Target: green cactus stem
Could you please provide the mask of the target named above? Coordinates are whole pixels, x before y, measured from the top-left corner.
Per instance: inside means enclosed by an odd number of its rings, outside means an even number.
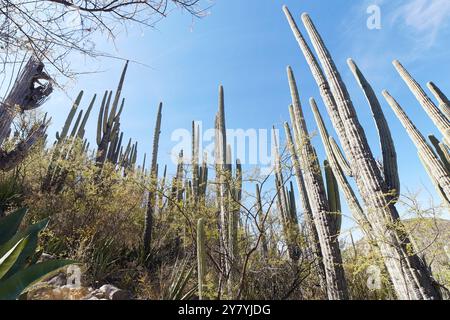
[[[200,218],[197,223],[197,257],[198,279],[198,292],[199,300],[204,300],[204,292],[206,284],[206,247],[205,222],[205,218]]]

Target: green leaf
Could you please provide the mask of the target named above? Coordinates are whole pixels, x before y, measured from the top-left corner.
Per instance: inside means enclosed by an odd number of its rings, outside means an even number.
[[[26,207],[21,209],[17,210],[10,214],[0,220],[0,246],[2,245],[15,235],[27,211]]]
[[[22,251],[16,261],[12,267],[4,277],[10,277],[14,273],[23,268],[26,261],[31,256],[35,253],[38,241],[38,235],[40,231],[44,229],[47,225],[49,220],[45,219],[32,225],[27,227],[24,231],[18,233],[4,245],[0,249],[0,256],[4,255],[13,245],[23,238],[28,237],[28,242],[26,247]]]
[[[23,238],[18,242],[4,255],[0,258],[0,279],[2,279],[4,275],[8,272],[15,263],[17,260],[20,254],[28,243],[28,238]]]
[[[40,263],[31,266],[25,269],[18,272],[9,278],[4,281],[0,281],[0,300],[16,300],[19,296],[27,287],[43,278],[45,276],[61,268],[71,264],[76,264],[76,262],[69,260],[51,260]]]

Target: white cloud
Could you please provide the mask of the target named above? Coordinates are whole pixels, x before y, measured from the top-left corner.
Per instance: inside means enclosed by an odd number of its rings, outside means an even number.
[[[447,24],[450,17],[450,0],[412,0],[396,9],[392,16],[393,23],[397,23],[399,20],[417,36],[420,36],[424,43],[429,47],[433,45],[438,34]]]

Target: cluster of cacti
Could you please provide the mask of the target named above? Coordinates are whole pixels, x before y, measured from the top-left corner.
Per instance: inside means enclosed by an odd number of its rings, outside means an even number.
[[[429,271],[418,255],[410,252],[411,242],[403,230],[397,227],[401,224],[395,204],[399,194],[399,186],[395,151],[390,132],[379,103],[370,85],[352,60],[347,61],[370,104],[379,133],[383,158],[383,163],[381,169],[372,153],[364,131],[358,119],[352,101],[345,85],[321,37],[307,13],[302,15],[302,20],[321,64],[321,67],[302,35],[288,9],[284,7],[284,11],[292,30],[315,79],[332,122],[344,150],[345,158],[336,152],[337,147],[330,139],[322,121],[315,102],[310,100],[321,133],[330,166],[342,189],[354,216],[365,232],[371,236],[380,252],[398,297],[402,299],[440,299],[440,293],[436,287]],[[443,135],[447,139],[449,123],[420,88],[396,62],[397,67]],[[443,190],[448,186],[440,166],[437,172],[437,158],[432,156],[431,150],[426,149],[417,133],[413,133],[420,147],[427,164],[435,174],[435,178]],[[364,203],[364,212],[361,208],[356,197],[343,176],[345,171],[352,174]],[[406,124],[406,118],[397,104],[390,102]],[[310,203],[325,202],[320,199],[321,194],[316,194]],[[348,166],[341,165],[346,157]],[[411,133],[415,128],[409,126]]]
[[[0,104],[0,146],[7,140],[11,133],[11,126],[16,116],[22,112],[38,108],[52,92],[53,88],[51,79],[44,71],[44,64],[33,54],[18,75],[12,87],[7,94],[5,99]],[[13,150],[6,150],[0,149],[0,169],[5,171],[13,168],[26,157],[30,149],[40,138],[44,137],[49,121],[45,118],[39,123],[37,123],[25,139],[18,142]],[[40,82],[44,79],[44,83]]]
[[[199,165],[199,142],[200,144],[199,130],[200,130],[198,125],[196,126],[194,120],[192,123],[192,154],[191,158],[192,174],[192,183],[191,181],[192,188],[191,197],[196,205],[199,201],[204,204],[206,193],[208,176],[207,157],[206,152],[203,156],[202,165]]]
[[[237,292],[236,283],[239,266],[238,234],[242,194],[242,167],[239,159],[236,159],[236,163],[233,177],[231,146],[227,144],[225,117],[224,91],[222,85],[219,88],[219,105],[215,120],[215,148],[214,153],[216,177],[216,193],[218,216],[219,235],[221,267],[221,280],[226,280],[227,286],[227,293],[232,298],[236,296]]]
[[[125,149],[122,147],[123,133],[120,129],[120,117],[124,107],[125,99],[120,97],[128,65],[128,61],[127,61],[121,75],[117,89],[115,93],[114,99],[111,103],[112,95],[112,91],[106,91],[103,97],[98,117],[96,144],[97,143],[96,161],[98,166],[102,167],[103,163],[106,161],[119,165],[125,169],[129,169],[135,166],[137,158],[137,142],[133,143],[130,139]]]
[[[55,192],[62,189],[67,173],[57,162],[61,160],[69,160],[73,155],[72,153],[75,146],[79,141],[83,141],[82,148],[82,152],[87,152],[89,148],[89,142],[84,138],[85,134],[85,127],[91,111],[96,99],[96,94],[92,99],[85,114],[83,115],[84,110],[80,110],[73,126],[72,123],[82,99],[84,91],[81,91],[75,100],[62,128],[61,132],[56,132],[56,139],[54,143],[50,162],[42,185],[42,189],[47,191],[54,187]]]
[[[285,186],[286,181],[283,174],[282,161],[279,152],[279,145],[277,136],[274,129],[273,132],[274,147],[275,169],[275,183],[277,195],[277,203],[276,201],[279,217],[279,219],[283,229],[283,233],[286,241],[290,258],[295,264],[300,258],[300,253],[299,240],[300,232],[295,201],[291,197],[291,190],[288,190]],[[290,135],[287,135],[289,142]],[[294,157],[293,162],[297,159]]]
[[[170,199],[172,200],[170,204],[171,209],[174,205],[174,203],[178,203],[182,201],[183,197],[184,189],[183,184],[184,170],[184,166],[183,159],[184,155],[183,150],[181,150],[178,157],[178,160],[176,173],[172,181],[171,195]]]
[[[125,101],[121,96],[128,64],[123,69],[116,92],[106,91],[101,102],[97,124],[96,147],[88,157],[90,144],[85,137],[86,125],[96,100],[95,94],[85,111],[79,109],[84,91],[79,93],[60,132],[56,136],[42,190],[60,192],[68,179],[68,170],[60,161],[73,161],[80,151],[101,179],[109,163],[121,178],[137,177],[141,190],[145,190],[139,214],[145,210],[142,244],[146,267],[150,270],[157,264],[159,225],[161,221],[171,228],[179,221],[175,218],[180,212],[185,220],[175,227],[177,233],[171,249],[182,239],[184,249],[175,252],[177,262],[180,254],[184,257],[182,264],[175,264],[168,290],[162,294],[167,299],[188,299],[197,291],[200,300],[207,298],[211,292],[206,275],[209,262],[208,279],[214,279],[214,269],[217,276],[217,297],[234,299],[241,298],[245,289],[246,273],[251,255],[257,251],[264,267],[274,268],[273,257],[290,266],[296,277],[300,277],[302,263],[307,261],[322,292],[330,299],[350,299],[339,241],[342,222],[341,192],[355,221],[362,231],[370,246],[380,255],[398,299],[440,299],[441,294],[425,262],[414,250],[415,245],[404,230],[396,205],[400,195],[400,184],[395,146],[389,126],[376,93],[355,62],[348,58],[348,66],[367,100],[378,132],[382,162],[375,158],[348,91],[325,44],[309,16],[303,13],[302,19],[313,48],[307,43],[288,8],[283,6],[284,13],[310,69],[336,133],[337,139],[329,132],[315,99],[311,97],[309,103],[320,135],[326,158],[321,165],[306,122],[299,92],[292,68],[286,67],[291,100],[289,107],[290,122],[283,123],[288,157],[282,155],[280,138],[273,129],[275,195],[272,201],[276,206],[276,223],[269,218],[272,208],[262,200],[262,182],[256,179],[255,205],[249,210],[243,202],[243,168],[238,158],[233,165],[231,148],[227,136],[223,86],[219,87],[218,110],[215,119],[214,172],[215,204],[211,205],[207,196],[209,171],[206,153],[201,156],[199,124],[192,122],[192,146],[190,164],[184,158],[184,151],[180,150],[175,174],[170,183],[166,165],[159,181],[158,153],[162,121],[162,102],[157,109],[150,166],[147,171],[145,154],[141,166],[136,166],[139,145],[131,139],[124,146],[120,120]],[[419,158],[445,204],[450,207],[450,101],[433,82],[426,84],[440,104],[436,106],[421,87],[398,61],[394,61],[394,66],[443,136],[443,141],[430,134],[428,142],[395,99],[385,90],[383,95],[415,144]],[[11,124],[17,112],[37,108],[52,91],[51,84],[34,87],[34,79],[50,80],[42,70],[43,64],[32,57],[4,103],[0,104],[0,145],[10,134]],[[45,119],[14,151],[7,153],[0,151],[0,169],[9,169],[22,159],[36,139],[43,136],[48,123]],[[190,278],[195,269],[195,260],[188,254],[196,251],[198,283],[192,285]],[[280,225],[280,237],[272,236]],[[17,247],[28,245],[24,239]],[[297,191],[291,177],[296,177]],[[356,188],[352,187],[350,179],[354,180]],[[184,172],[190,166],[191,173]],[[209,216],[212,207],[214,216]]]
[[[406,130],[417,149],[419,158],[439,194],[448,207],[450,204],[450,189],[449,162],[450,154],[448,149],[450,133],[450,122],[447,116],[449,107],[448,100],[438,87],[431,82],[427,85],[436,97],[440,104],[440,110],[432,101],[421,87],[401,64],[397,59],[393,63],[398,72],[429,116],[443,136],[443,142],[441,142],[434,136],[430,134],[429,139],[435,150],[431,146],[409,118],[400,105],[391,95],[387,90],[383,90],[383,95]]]
[[[120,118],[124,105],[125,99],[122,99],[118,110],[118,106],[123,85],[128,65],[127,61],[122,72],[114,99],[111,104],[112,95],[112,91],[106,91],[101,102],[97,124],[97,136],[96,140],[98,148],[95,152],[96,165],[101,168],[106,161],[124,169],[124,174],[135,166],[137,158],[137,142],[133,143],[130,138],[125,150],[122,145],[123,134],[120,130]],[[61,131],[56,133],[56,139],[53,148],[50,163],[42,186],[43,190],[48,190],[52,189],[56,192],[61,190],[68,172],[57,163],[62,160],[70,160],[74,155],[74,149],[78,143],[81,143],[81,152],[87,154],[89,150],[90,144],[85,137],[85,131],[86,125],[96,100],[97,94],[92,98],[85,113],[83,109],[78,111],[84,92],[80,91],[69,112]]]
[[[340,230],[340,206],[338,202],[339,194],[335,180],[334,175],[327,172],[327,188],[325,185],[316,151],[311,143],[303,113],[296,83],[292,69],[289,66],[287,70],[292,100],[290,108],[291,122],[294,134],[294,142],[289,124],[285,122],[285,128],[288,144],[293,162],[300,193],[309,205],[304,205],[305,220],[308,225],[308,242],[311,246],[311,250],[318,261],[318,273],[322,284],[330,299],[346,299],[348,296],[339,244],[337,237]]]

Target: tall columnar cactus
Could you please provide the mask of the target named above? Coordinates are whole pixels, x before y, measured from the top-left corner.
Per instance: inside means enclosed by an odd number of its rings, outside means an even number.
[[[433,172],[421,153],[418,153],[418,157],[422,164],[426,172],[429,176],[433,185],[435,188],[438,194],[444,203],[448,206],[450,206],[450,200],[444,192],[440,185],[439,184],[433,177]]]
[[[305,183],[314,223],[317,230],[325,271],[327,292],[329,299],[348,299],[348,292],[342,264],[342,259],[336,232],[335,214],[330,214],[330,209],[325,187],[319,163],[316,152],[311,143],[301,105],[296,82],[292,69],[288,66],[287,71],[292,100],[293,118],[291,119],[294,135],[294,139],[301,167],[303,171]]]
[[[71,108],[67,117],[66,118],[65,122],[61,131],[56,133],[56,139],[57,143],[62,143],[67,136],[72,125],[72,122],[74,118],[82,99],[84,92],[85,91],[80,91]]]
[[[436,99],[439,103],[439,108],[449,121],[450,121],[450,102],[446,95],[441,91],[439,87],[432,82],[427,82],[427,86],[431,92],[432,92]]]
[[[328,201],[331,218],[332,230],[332,234],[339,235],[341,229],[342,221],[342,215],[339,189],[337,181],[331,168],[328,161],[324,159],[324,165],[325,177],[327,192]]]
[[[147,155],[148,154],[144,153],[141,167],[141,173],[144,175],[146,171],[146,161]]]
[[[312,97],[310,103],[319,131],[323,144],[330,168],[331,168],[336,179],[345,197],[347,203],[357,224],[361,227],[367,237],[371,238],[370,224],[360,204],[358,199],[353,190],[344,173],[344,171],[340,165],[341,163],[336,159],[339,157],[336,153],[332,145],[333,140],[329,135],[316,103]],[[342,161],[345,161],[344,157]]]
[[[175,202],[176,203],[178,204],[182,199],[184,190],[183,189],[183,180],[184,166],[183,159],[184,157],[183,150],[179,151],[177,167],[175,178],[174,176],[172,183],[171,196],[171,201],[169,204],[169,208],[173,208]]]
[[[83,119],[81,122],[80,126],[79,126],[76,134],[78,139],[84,139],[85,135],[85,128],[91,112],[94,104],[96,100],[97,95],[95,93],[91,101],[85,114],[84,115]]]
[[[417,254],[411,254],[409,248],[411,243],[407,235],[403,232],[403,228],[395,228],[400,223],[399,215],[389,195],[389,191],[371,151],[366,137],[357,117],[354,107],[345,85],[322,39],[310,18],[307,14],[303,14],[302,19],[326,75],[326,79],[315,76],[316,81],[324,94],[334,97],[334,105],[332,99],[324,99],[331,119],[340,139],[355,176],[356,183],[367,208],[367,217],[396,292],[400,299],[439,299],[441,296],[434,284],[429,271]],[[320,70],[316,60],[311,57],[311,53],[305,41],[300,41],[301,35],[286,7],[285,9],[286,14],[296,37],[312,70]]]
[[[353,177],[353,173],[351,168],[348,162],[345,158],[340,148],[335,140],[331,135],[328,139],[331,149],[331,153],[335,155],[334,156],[338,164],[345,175],[349,177]],[[312,97],[310,100],[310,104],[312,105],[311,100],[315,100]]]
[[[400,194],[400,183],[398,174],[397,157],[394,144],[390,130],[380,104],[378,99],[370,84],[366,79],[356,64],[351,58],[347,62],[356,80],[363,91],[371,109],[379,135],[383,161],[383,172],[385,181],[388,189],[391,194],[395,202]]]
[[[256,206],[257,214],[258,228],[260,235],[261,250],[261,254],[264,259],[268,259],[268,243],[266,233],[266,215],[264,214],[262,202],[261,197],[261,189],[259,184],[256,184]]]
[[[232,176],[232,161],[231,146],[226,143],[226,132],[225,117],[224,94],[223,87],[219,86],[219,106],[215,121],[215,149],[214,154],[215,160],[216,184],[219,234],[221,273],[219,282],[222,283],[226,279],[228,297],[234,298],[237,292],[235,286],[239,270],[238,233],[242,193],[242,167],[239,159],[236,160],[235,177]],[[203,180],[206,188],[207,175],[198,181],[200,186]],[[204,162],[202,172],[207,173],[206,162]]]
[[[208,178],[207,153],[204,153],[202,161],[202,165],[199,169],[199,194],[203,202],[203,204],[206,200],[206,189],[207,191]]]
[[[0,102],[0,146],[8,138],[11,132],[11,126],[16,115],[22,112],[38,108],[52,92],[53,88],[51,79],[44,71],[44,64],[35,56],[31,56],[20,73],[17,77],[10,91],[8,92],[4,101]],[[48,125],[48,121],[43,121],[35,126],[25,139],[18,142],[14,149],[10,151],[0,150],[0,170],[9,170],[13,168],[26,157],[30,149],[40,138],[44,137],[46,129]],[[40,83],[43,79],[47,83]]]
[[[321,286],[326,292],[326,280],[325,269],[323,263],[323,258],[317,229],[314,220],[308,196],[307,187],[304,180],[304,174],[299,160],[298,151],[294,143],[289,125],[286,122],[284,125],[287,142],[286,142],[291,156],[291,160],[295,174],[296,180],[301,202],[303,207],[303,213],[306,229],[306,240],[308,247],[307,256],[313,260],[317,261],[317,268]],[[290,107],[291,118],[295,119],[293,107]]]
[[[428,137],[430,141],[434,147],[440,159],[444,165],[448,172],[450,172],[450,153],[448,148],[445,144],[441,142],[433,135],[429,135]]]
[[[287,6],[283,6],[283,10],[285,14],[291,29],[306,60],[319,89],[321,96],[329,114],[337,134],[341,142],[346,155],[351,155],[352,151],[345,131],[345,127],[342,122],[335,99],[331,91],[330,86],[326,78],[324,73],[318,63],[316,58],[299,29]]]
[[[239,268],[239,249],[238,234],[241,207],[242,193],[242,185],[243,181],[242,174],[242,166],[239,159],[236,159],[236,163],[235,176],[232,182],[230,181],[229,211],[228,224],[228,246],[230,265],[230,274],[228,278],[228,284],[230,293],[232,298],[236,298],[236,291],[235,284],[238,280]]]
[[[227,164],[227,154],[226,131],[224,105],[224,91],[222,85],[219,88],[219,106],[217,116],[216,115],[215,158],[216,179],[217,187],[217,196],[219,215],[219,237],[221,257],[222,272],[221,277],[225,280],[229,274],[230,267],[227,255],[228,250],[227,231],[227,226],[228,208],[227,204],[228,195],[227,180],[230,176],[229,167]]]
[[[300,258],[301,254],[301,250],[299,244],[299,239],[300,231],[298,223],[297,214],[296,210],[292,211],[294,208],[289,205],[289,200],[285,188],[286,181],[284,177],[281,157],[279,153],[279,147],[278,138],[276,134],[275,128],[273,128],[273,135],[275,166],[275,180],[277,203],[280,223],[281,223],[283,233],[287,246],[290,259],[296,264]],[[317,252],[313,251],[316,255]],[[321,258],[319,262],[320,265]]]
[[[160,213],[162,212],[164,208],[166,203],[165,198],[166,181],[167,173],[167,165],[165,165],[164,168],[163,175],[161,181],[159,185],[160,185],[158,192],[158,212]]]
[[[83,140],[85,135],[85,127],[90,114],[96,99],[96,95],[93,96],[86,111],[83,116],[83,110],[80,110],[74,124],[72,124],[82,99],[84,92],[80,91],[71,108],[67,116],[61,131],[56,133],[56,139],[54,144],[50,161],[46,175],[42,184],[42,190],[48,190],[58,184],[60,190],[65,180],[67,172],[58,165],[58,160],[67,160],[72,156],[74,145],[80,141],[76,139]],[[87,151],[88,147],[88,143],[84,140],[82,148],[83,152]],[[53,189],[56,191],[57,187]]]
[[[204,153],[202,163],[200,167],[199,160],[200,136],[199,138],[200,130],[199,125],[196,125],[194,121],[192,123],[192,154],[191,158],[192,174],[192,196],[195,205],[198,205],[201,201],[204,205],[204,201],[205,201],[208,176],[207,159],[207,153]]]
[[[450,121],[433,102],[428,96],[417,81],[414,79],[398,60],[394,60],[393,64],[396,69],[409,88],[421,105],[443,136],[444,138],[444,142],[448,145],[450,145]]]
[[[194,121],[192,123],[192,155],[191,159],[192,169],[192,174],[193,194],[194,202],[197,203],[199,196],[199,131]]]
[[[114,152],[110,153],[111,157],[116,157],[117,145],[116,141],[120,135],[120,118],[124,105],[124,98],[120,102],[122,89],[128,65],[128,61],[127,61],[122,72],[114,98],[112,102],[112,92],[105,92],[99,113],[97,128],[97,143],[98,147],[96,161],[98,166],[101,167],[108,158],[108,150],[116,145],[116,149]]]
[[[162,103],[160,103],[158,108],[156,122],[154,131],[153,142],[153,147],[151,164],[150,171],[149,192],[147,208],[145,218],[145,223],[144,227],[143,236],[144,251],[147,255],[150,253],[152,237],[153,227],[153,216],[156,203],[157,179],[157,162],[159,143],[159,139],[161,130],[162,110]]]
[[[204,298],[205,281],[206,273],[206,246],[205,241],[206,243],[205,226],[205,218],[200,218],[197,223],[197,256],[198,278],[198,292],[199,300],[203,300]]]
[[[388,91],[384,90],[383,95],[405,128],[412,141],[413,141],[418,151],[420,158],[424,163],[425,167],[431,174],[431,179],[436,182],[444,194],[446,199],[450,199],[450,178],[449,173],[445,165],[441,162],[433,151],[431,147],[420,132],[415,126],[395,99],[390,95]]]

